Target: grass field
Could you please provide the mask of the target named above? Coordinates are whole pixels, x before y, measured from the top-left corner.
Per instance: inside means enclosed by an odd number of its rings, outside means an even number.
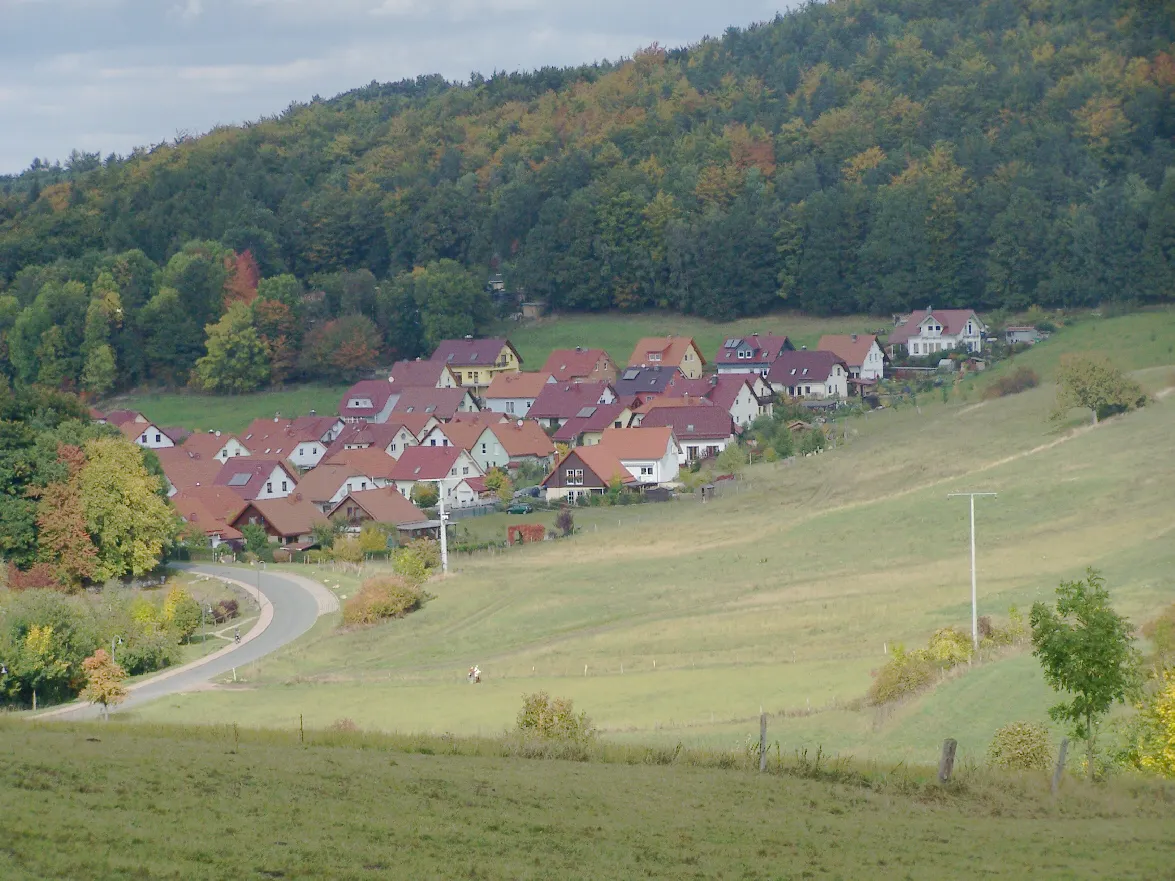
[[[715,322],[674,313],[626,313],[558,316],[520,324],[503,324],[495,332],[508,336],[523,358],[525,370],[538,370],[551,351],[558,348],[603,348],[620,364],[625,364],[639,339],[646,336],[676,335],[694,337],[708,362],[720,348],[725,339],[757,332],[787,335],[796,346],[814,347],[822,334],[835,333],[871,332],[887,326],[887,320],[866,316],[818,317],[793,313],[781,313],[727,322]]]
[[[453,561],[457,574],[429,586],[436,598],[408,619],[367,630],[341,633],[326,621],[303,641],[245,673],[248,683],[160,701],[136,711],[140,719],[291,727],[300,715],[322,728],[342,718],[383,730],[496,734],[511,725],[522,693],[542,689],[574,699],[609,736],[631,741],[729,744],[747,736],[762,705],[786,748],[820,745],[857,756],[930,761],[943,737],[957,737],[974,759],[997,727],[1015,719],[1042,719],[1051,699],[1030,656],[1011,657],[972,671],[893,713],[844,709],[863,694],[894,643],[922,644],[935,628],[969,624],[967,505],[946,495],[960,489],[997,489],[1000,498],[978,503],[980,613],[1002,618],[1013,603],[1024,609],[1091,564],[1104,570],[1119,608],[1140,623],[1171,601],[1175,460],[1168,454],[1175,431],[1175,395],[1091,430],[1079,413],[1061,427],[1046,421],[1054,390],[1043,387],[1009,398],[978,403],[974,393],[851,419],[846,447],[788,465],[754,466],[736,491],[704,506],[694,501],[577,513],[578,534],[569,540]],[[345,596],[356,588],[356,578],[327,569],[318,574]],[[1163,366],[1139,374],[1152,392],[1170,383],[1171,370]],[[1133,316],[1104,322],[1103,334],[1133,333]],[[465,684],[465,669],[476,662],[487,675],[477,689]],[[1049,342],[1050,358],[1064,351],[1064,334]]]
[[[227,396],[209,395],[192,392],[157,392],[125,395],[102,403],[102,409],[131,409],[140,411],[150,420],[162,426],[179,426],[195,431],[219,430],[232,433],[240,432],[256,418],[271,418],[278,412],[284,417],[305,416],[312,410],[323,416],[336,413],[341,397],[349,386],[323,386],[307,385],[286,390]]]
[[[1159,786],[1125,781],[1094,788],[1070,779],[1055,800],[1043,775],[1000,777],[959,765],[951,787],[937,787],[926,769],[878,767],[812,769],[782,755],[764,776],[751,772],[748,758],[610,749],[603,761],[577,762],[513,758],[497,743],[308,731],[303,745],[295,733],[182,730],[113,724],[35,725],[0,719],[0,805],[0,875],[6,879],[147,878],[343,878],[601,879],[606,878],[876,878],[1023,877],[1148,879],[1166,876],[1175,862],[1172,792]]]

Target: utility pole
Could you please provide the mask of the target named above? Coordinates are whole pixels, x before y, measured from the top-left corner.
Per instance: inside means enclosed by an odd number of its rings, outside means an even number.
[[[436,482],[438,490],[440,529],[440,542],[442,573],[447,574],[449,570],[448,562],[447,543],[447,526],[448,514],[445,508],[445,489],[442,480],[438,479]]]
[[[991,497],[998,496],[995,492],[948,493],[948,498],[968,496],[970,504],[970,539],[971,561],[971,591],[972,613],[972,628],[973,646],[977,649],[979,644],[978,635],[976,556],[975,521],[975,500],[976,496]]]

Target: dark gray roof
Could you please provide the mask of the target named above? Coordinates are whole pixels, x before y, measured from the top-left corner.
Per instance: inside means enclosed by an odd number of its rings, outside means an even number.
[[[637,394],[662,393],[674,378],[681,374],[677,367],[660,366],[650,367],[633,367],[626,369],[614,384],[617,394],[622,398],[627,398]]]

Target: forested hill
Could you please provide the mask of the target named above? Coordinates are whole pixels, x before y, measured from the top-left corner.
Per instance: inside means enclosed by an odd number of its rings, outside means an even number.
[[[58,297],[20,335],[9,372],[29,378],[41,369],[36,352],[80,351],[81,324],[53,333],[66,281],[84,307],[101,275],[120,290],[118,382],[164,374],[182,379],[204,349],[203,331],[231,302],[197,266],[249,250],[263,279],[275,277],[295,313],[302,289],[326,292],[305,324],[366,314],[380,337],[367,342],[406,355],[480,317],[485,303],[451,293],[460,267],[479,280],[498,267],[510,285],[563,310],[670,308],[715,317],[755,313],[785,305],[812,311],[884,313],[913,306],[1076,306],[1115,300],[1155,301],[1175,294],[1175,2],[1171,0],[834,0],[684,49],[649,48],[622,64],[493,76],[460,86],[435,78],[366,88],[289,110],[279,117],[109,161],[80,156],[68,172],[40,168],[0,183],[0,283],[15,300],[0,300],[0,332],[7,332],[48,283]],[[173,308],[179,340],[150,340]]]

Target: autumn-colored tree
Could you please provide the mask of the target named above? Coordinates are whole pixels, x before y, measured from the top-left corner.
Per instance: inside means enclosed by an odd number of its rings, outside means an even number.
[[[504,501],[508,501],[512,496],[513,488],[513,484],[508,474],[502,468],[494,467],[489,470],[485,476],[485,484],[488,489],[495,493],[499,500]]]
[[[306,372],[331,378],[336,380],[353,379],[373,369],[379,357],[380,342],[378,330],[370,319],[359,315],[348,315],[315,328],[307,337],[302,353],[302,367]]]
[[[190,592],[177,583],[169,591],[164,601],[161,616],[162,624],[173,632],[178,640],[183,641],[189,640],[201,623],[201,608]]]
[[[281,300],[259,298],[253,302],[253,323],[268,352],[271,382],[281,384],[293,371],[297,363],[297,348],[301,340],[300,328],[290,306]]]
[[[1057,375],[1059,389],[1056,404],[1051,416],[1053,420],[1062,419],[1071,409],[1079,407],[1091,410],[1095,424],[1102,418],[1141,407],[1146,401],[1146,394],[1140,385],[1103,359],[1095,356],[1074,354],[1063,357]]]
[[[247,305],[253,302],[257,295],[260,273],[255,259],[250,249],[237,254],[230,254],[225,256],[225,267],[228,273],[224,286],[224,300],[226,307],[239,302]]]
[[[413,486],[411,493],[411,500],[418,508],[430,508],[436,506],[439,502],[439,492],[436,484],[429,482],[416,482]]]
[[[80,472],[79,489],[88,533],[93,537],[98,551],[93,579],[101,582],[128,574],[139,576],[151,571],[158,565],[164,550],[178,533],[178,519],[159,494],[160,480],[145,469],[140,448],[122,437],[93,439],[84,445],[87,462]]]
[[[94,575],[97,565],[97,551],[88,532],[81,493],[80,476],[86,462],[84,453],[78,446],[59,444],[57,457],[66,467],[68,477],[64,480],[50,484],[40,491],[37,507],[38,547],[38,561],[52,566],[58,583],[68,591],[75,590]]]
[[[81,699],[101,707],[105,718],[109,719],[110,708],[124,702],[129,694],[123,684],[127,674],[104,649],[98,648],[94,654],[83,661],[86,678],[86,685],[80,695]]]

